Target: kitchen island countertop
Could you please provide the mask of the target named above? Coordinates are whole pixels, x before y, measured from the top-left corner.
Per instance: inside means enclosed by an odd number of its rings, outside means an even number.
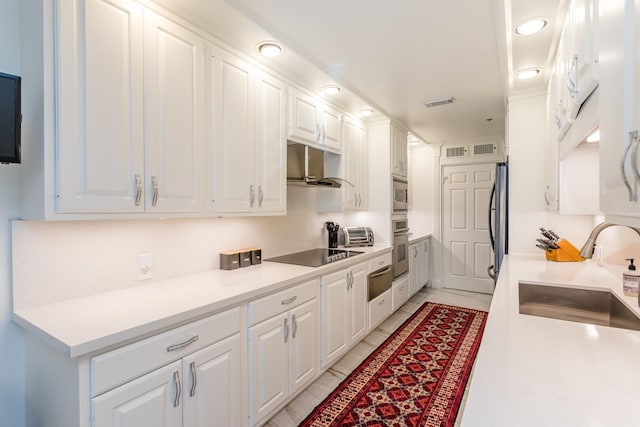
[[[380,255],[391,253],[391,247],[384,245],[375,245],[370,247],[348,248],[365,252],[361,255],[318,267],[308,267],[265,261],[261,264],[234,270],[216,270],[130,287],[124,289],[48,304],[14,310],[11,318],[25,330],[72,357],[85,355],[137,340],[269,294],[369,260]]]
[[[462,427],[497,427],[560,426],[564,427],[609,426],[639,426],[637,405],[640,400],[640,332],[519,314],[518,281],[572,287],[609,289],[636,313],[640,313],[636,297],[623,296],[621,275],[613,273],[590,260],[580,263],[561,263],[546,261],[542,256],[524,255],[508,255],[505,259],[494,294],[482,342],[477,358],[466,404],[462,414]]]

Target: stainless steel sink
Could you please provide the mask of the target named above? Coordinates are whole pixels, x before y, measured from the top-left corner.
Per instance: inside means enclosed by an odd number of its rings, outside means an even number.
[[[612,293],[606,290],[592,290],[542,285],[523,282],[519,282],[519,312],[523,314],[619,328],[640,331],[640,318]]]

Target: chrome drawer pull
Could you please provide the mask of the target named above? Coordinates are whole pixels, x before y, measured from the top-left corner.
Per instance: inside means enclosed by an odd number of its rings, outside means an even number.
[[[199,339],[198,335],[192,337],[188,340],[181,343],[172,345],[168,347],[167,348],[167,352],[171,352],[172,351],[181,349],[193,343]]]
[[[385,300],[386,299],[381,299],[383,300],[380,300],[378,304],[380,305],[384,304]]]
[[[281,301],[281,305],[287,305],[293,302],[297,299],[297,296],[294,296],[288,299],[284,300]]]

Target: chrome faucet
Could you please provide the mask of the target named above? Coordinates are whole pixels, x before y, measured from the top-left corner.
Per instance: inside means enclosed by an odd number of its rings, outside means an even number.
[[[580,255],[584,258],[591,259],[592,257],[597,238],[601,231],[612,226],[620,225],[621,224],[615,224],[604,222],[596,226],[591,232],[587,240],[580,251]],[[621,225],[627,227],[633,230],[640,236],[640,229],[623,225]]]

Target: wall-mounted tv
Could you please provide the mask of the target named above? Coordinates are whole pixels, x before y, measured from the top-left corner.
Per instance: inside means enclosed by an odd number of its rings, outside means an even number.
[[[21,163],[21,77],[0,72],[0,163]]]

